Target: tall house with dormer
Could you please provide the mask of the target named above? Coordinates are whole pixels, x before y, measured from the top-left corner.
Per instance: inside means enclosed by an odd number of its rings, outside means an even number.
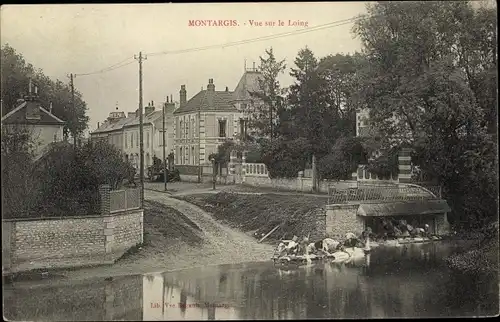
[[[235,140],[248,131],[248,117],[245,112],[247,105],[251,103],[250,91],[254,91],[257,87],[259,73],[254,69],[245,71],[234,91],[229,91],[228,87],[221,91],[217,90],[213,79],[209,79],[206,89],[200,91],[187,101],[187,91],[185,85],[180,86],[180,107],[174,112],[175,124],[175,138],[174,142],[175,152],[175,166],[180,172],[182,180],[197,181],[199,175],[203,175],[203,169],[210,169],[211,165],[209,158],[210,154],[217,153],[218,146],[222,144],[229,139]]]

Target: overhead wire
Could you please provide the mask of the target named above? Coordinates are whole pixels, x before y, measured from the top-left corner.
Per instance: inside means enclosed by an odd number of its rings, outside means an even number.
[[[175,54],[194,52],[218,48],[223,48],[263,41],[301,34],[322,30],[345,25],[364,18],[362,15],[358,17],[354,17],[308,28],[302,29],[281,33],[249,39],[221,44],[198,47],[178,50],[146,53],[147,56],[155,56]],[[94,72],[75,74],[73,76],[85,76],[101,74],[115,70],[129,65],[135,61],[133,56],[130,56],[125,59],[115,64]]]

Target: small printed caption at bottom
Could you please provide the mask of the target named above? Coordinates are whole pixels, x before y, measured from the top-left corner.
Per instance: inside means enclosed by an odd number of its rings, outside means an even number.
[[[220,303],[211,303],[205,302],[203,303],[166,303],[164,304],[165,308],[180,308],[184,309],[191,308],[222,308],[229,309],[230,306],[228,304]],[[158,302],[151,302],[151,308],[162,308],[162,303]]]

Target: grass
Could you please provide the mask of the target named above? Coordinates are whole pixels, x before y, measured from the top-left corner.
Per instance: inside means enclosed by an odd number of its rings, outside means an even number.
[[[193,246],[199,245],[204,241],[200,234],[201,230],[200,227],[183,214],[176,210],[161,203],[148,200],[144,200],[144,230],[143,243],[130,248],[127,252],[120,257],[119,261],[133,257],[139,253],[150,252],[158,253],[175,243],[184,243]]]
[[[278,240],[284,238],[291,238],[295,235],[300,236],[304,236],[313,233],[314,227],[311,223],[310,217],[325,206],[326,202],[324,197],[320,197],[309,195],[281,195],[277,194],[247,195],[223,192],[215,194],[198,194],[186,196],[178,196],[177,198],[190,202],[213,214],[215,218],[232,227],[237,228],[246,232],[255,232],[256,237],[260,238],[269,232],[276,226],[283,223],[283,225],[267,238],[273,240]]]

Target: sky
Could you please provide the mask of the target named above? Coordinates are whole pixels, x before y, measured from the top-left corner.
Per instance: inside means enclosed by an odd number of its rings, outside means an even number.
[[[153,100],[157,108],[170,94],[178,102],[180,86],[186,84],[188,100],[206,86],[212,77],[217,90],[234,90],[244,71],[245,61],[249,69],[255,61],[257,67],[266,49],[272,47],[277,59],[286,59],[287,71],[280,79],[282,86],[289,86],[293,82],[288,73],[299,50],[307,46],[319,57],[340,53],[353,53],[361,50],[361,42],[351,33],[352,23],[332,27],[274,39],[228,47],[174,54],[151,54],[222,44],[311,28],[355,17],[366,12],[366,2],[329,2],[309,3],[260,3],[206,4],[198,3],[180,4],[113,4],[37,5],[5,5],[1,7],[0,26],[1,44],[9,44],[25,57],[26,61],[43,70],[48,77],[69,82],[68,74],[76,74],[74,85],[88,105],[89,131],[95,130],[98,122],[102,122],[118,106],[118,111],[133,112],[139,107],[139,64],[133,57],[141,52],[147,56],[143,63],[143,95],[144,105]],[[189,26],[189,20],[236,20],[237,26]],[[98,71],[122,62],[123,66],[107,72],[90,75],[79,75]],[[299,26],[289,26],[289,21],[300,21]],[[262,22],[262,26],[252,26],[251,21]],[[266,26],[266,22],[274,22],[274,26]],[[278,25],[278,20],[283,22],[283,26]]]

